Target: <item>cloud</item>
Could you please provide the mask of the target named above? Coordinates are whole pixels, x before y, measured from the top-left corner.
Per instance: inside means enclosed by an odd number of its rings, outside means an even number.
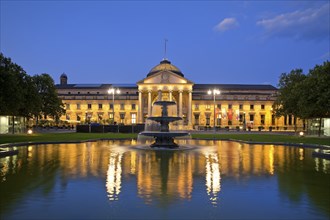
[[[297,39],[314,40],[329,39],[330,27],[329,15],[330,11],[329,9],[330,7],[329,3],[327,3],[318,8],[311,8],[304,10],[299,10],[289,13],[281,14],[269,19],[264,19],[257,21],[257,25],[261,26],[264,28],[266,36],[273,37],[287,37]]]
[[[239,25],[239,24],[235,18],[226,18],[224,19],[218,24],[214,27],[214,30],[217,31],[224,32],[231,29],[237,28]]]

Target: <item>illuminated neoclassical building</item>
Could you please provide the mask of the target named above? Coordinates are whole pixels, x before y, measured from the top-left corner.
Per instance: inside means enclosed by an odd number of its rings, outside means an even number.
[[[151,69],[144,78],[134,84],[68,84],[68,78],[66,74],[62,74],[60,78],[60,84],[56,85],[60,97],[64,102],[66,110],[66,115],[62,116],[60,120],[66,120],[73,124],[91,122],[110,124],[114,122],[127,125],[141,123],[145,123],[146,118],[151,114],[153,103],[158,100],[171,100],[177,102],[177,114],[185,119],[180,124],[181,129],[195,129],[207,126],[213,126],[215,121],[216,126],[236,128],[238,126],[243,126],[244,119],[247,127],[252,126],[254,129],[260,126],[267,128],[271,126],[291,129],[297,121],[293,116],[279,118],[275,118],[272,111],[272,105],[276,97],[277,88],[271,85],[231,84],[200,84],[190,81],[181,71],[167,59],[163,59],[160,63]],[[112,88],[119,89],[121,93],[109,94],[108,90]],[[221,94],[208,94],[208,90],[219,89]]]

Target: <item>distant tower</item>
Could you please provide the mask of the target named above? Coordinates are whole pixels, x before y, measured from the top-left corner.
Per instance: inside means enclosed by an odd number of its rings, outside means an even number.
[[[68,79],[66,74],[64,72],[62,75],[61,73],[60,80],[60,85],[67,85],[67,81]]]

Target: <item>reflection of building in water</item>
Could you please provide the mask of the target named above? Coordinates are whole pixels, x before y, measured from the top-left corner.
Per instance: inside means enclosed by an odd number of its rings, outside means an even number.
[[[219,162],[218,154],[214,152],[212,153],[206,153],[208,152],[204,153],[206,160],[206,167],[205,165],[206,171],[206,175],[205,173],[206,179],[206,186],[207,194],[209,195],[211,203],[215,206],[218,202],[218,193],[220,192],[221,188],[220,182],[221,180]]]
[[[193,159],[191,155],[180,152],[167,152],[148,151],[144,152],[139,152],[136,159],[137,180],[138,192],[139,196],[143,198],[147,203],[151,203],[153,198],[161,198],[163,203],[170,202],[175,197],[179,197],[183,199],[190,199],[192,190],[193,178],[192,173]]]
[[[121,165],[122,157],[122,153],[118,152],[111,152],[110,154],[109,163],[109,167],[107,173],[107,177],[106,186],[108,194],[109,199],[110,201],[117,200],[118,200],[118,196],[121,190],[121,180],[122,170]]]
[[[103,176],[105,172],[103,171],[107,170],[109,158],[109,148],[100,148],[99,143],[97,142],[88,142],[81,144],[64,144],[64,146],[59,148],[58,154],[60,161],[61,165],[65,171],[65,176],[75,177],[78,178],[90,176]]]
[[[232,176],[236,178],[244,177],[248,177],[252,175],[260,175],[265,174],[274,175],[274,161],[279,162],[284,159],[285,152],[278,154],[281,150],[282,146],[275,147],[272,145],[253,145],[243,144],[232,142],[220,142],[221,147],[219,147],[221,169],[221,173],[227,176]]]
[[[330,161],[325,159],[317,158],[317,157],[314,159],[315,163],[315,170],[319,172],[328,173],[330,173]]]
[[[13,180],[22,183],[22,186],[32,184],[30,176],[27,178],[19,173],[24,173],[28,170],[34,181],[39,180],[55,181],[55,176],[59,175],[63,186],[72,179],[81,178],[99,178],[105,181],[109,198],[115,200],[124,189],[121,183],[129,180],[132,175],[136,178],[137,192],[147,203],[156,200],[169,205],[175,199],[191,199],[194,181],[206,180],[206,191],[213,200],[222,189],[220,185],[224,178],[247,178],[255,176],[270,175],[282,173],[286,174],[290,170],[306,167],[313,167],[317,172],[330,173],[330,162],[324,159],[312,158],[312,149],[266,145],[250,145],[233,142],[202,140],[193,143],[202,146],[201,151],[178,151],[161,154],[154,151],[133,150],[120,146],[116,147],[117,142],[111,141],[93,142],[74,144],[64,144],[44,145],[20,147],[19,155],[15,156],[0,158],[0,174],[1,184],[16,184]],[[132,142],[119,142],[127,147]],[[7,177],[14,174],[16,178]]]

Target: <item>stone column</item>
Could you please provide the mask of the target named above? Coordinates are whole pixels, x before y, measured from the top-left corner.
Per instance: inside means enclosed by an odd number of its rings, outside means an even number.
[[[169,101],[172,101],[172,90],[169,90]]]
[[[138,106],[138,123],[142,123],[143,121],[143,111],[142,96],[142,92],[141,90],[137,91],[139,92],[138,103],[139,103]]]
[[[188,126],[190,127],[192,124],[192,92],[190,89],[188,92],[189,95],[188,100],[188,118],[187,116],[188,120]]]
[[[148,117],[152,116],[151,115],[151,90],[148,90]]]
[[[182,101],[183,103],[182,96],[182,92],[184,91],[180,90],[179,91],[179,117],[182,117]]]

